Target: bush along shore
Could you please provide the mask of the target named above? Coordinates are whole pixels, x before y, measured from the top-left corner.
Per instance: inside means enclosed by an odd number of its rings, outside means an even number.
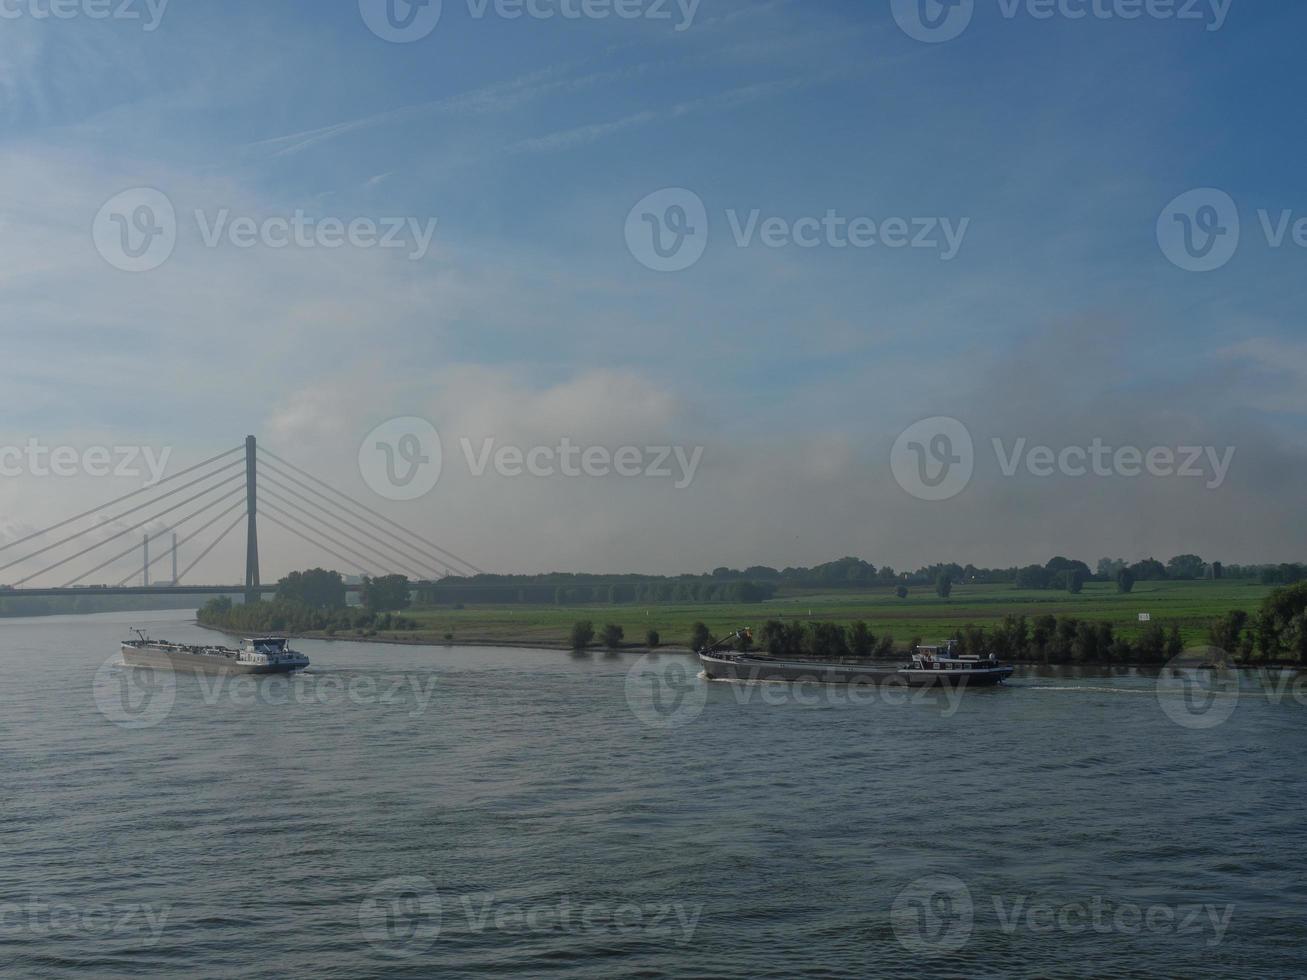
[[[289,600],[277,600],[244,604],[233,603],[230,598],[220,597],[209,601],[197,611],[197,622],[202,626],[245,635],[268,634],[287,634],[350,638],[375,638],[384,633],[415,631],[419,625],[416,621],[390,611],[381,612],[361,607],[315,608]]]
[[[998,626],[988,629],[968,625],[953,635],[960,653],[986,656],[993,654],[1001,661],[1055,665],[1162,665],[1189,652],[1195,661],[1211,664],[1251,666],[1272,665],[1307,667],[1307,581],[1271,592],[1256,615],[1236,609],[1210,624],[1207,647],[1188,651],[1177,626],[1149,623],[1138,638],[1131,640],[1116,635],[1111,623],[1045,615],[1032,617],[1008,615]],[[827,622],[809,623],[773,620],[767,622],[756,639],[769,656],[821,660],[893,657],[895,648],[892,636],[875,636],[862,621],[849,627]],[[748,649],[753,641],[742,639],[736,648]],[[919,637],[908,642],[908,651],[922,643]],[[698,637],[691,644],[696,650],[702,646]]]
[[[659,629],[655,617],[638,625],[580,620],[569,627],[556,610],[520,608],[491,630],[432,623],[433,610],[409,609],[409,583],[400,576],[364,580],[362,607],[347,607],[341,577],[318,569],[284,578],[275,599],[242,605],[224,597],[212,600],[196,613],[200,625],[234,633],[287,633],[314,638],[363,639],[379,642],[508,646],[582,650],[700,650],[714,640],[704,622]],[[1307,581],[1269,592],[1255,613],[1233,608],[1196,630],[1191,619],[1183,632],[1177,623],[1151,622],[1127,635],[1110,622],[1070,615],[1012,613],[985,626],[952,624],[948,630],[963,654],[994,655],[1007,662],[1058,665],[1159,666],[1179,657],[1210,664],[1307,666]],[[878,634],[864,621],[770,618],[738,645],[779,657],[819,660],[862,659],[898,659],[922,641],[920,635],[899,643],[887,632]],[[656,605],[645,614],[659,615]],[[930,636],[932,642],[950,638]]]

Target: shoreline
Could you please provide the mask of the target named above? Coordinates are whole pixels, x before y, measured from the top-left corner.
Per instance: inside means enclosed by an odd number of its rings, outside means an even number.
[[[687,647],[670,645],[653,648],[639,644],[625,644],[613,650],[597,645],[592,645],[582,651],[574,651],[570,644],[562,642],[519,640],[501,640],[478,638],[447,640],[431,637],[382,636],[330,635],[317,631],[299,633],[282,631],[273,631],[278,635],[283,635],[293,639],[307,639],[326,642],[370,643],[409,646],[452,647],[473,647],[550,650],[573,652],[652,653],[674,653],[692,655],[693,651]],[[197,627],[237,638],[243,635],[227,628],[209,625],[193,620]]]
[[[640,644],[625,644],[615,649],[594,645],[575,651],[569,644],[562,642],[473,638],[449,640],[422,637],[333,635],[312,631],[304,633],[278,633],[294,639],[307,639],[327,642],[370,643],[405,646],[502,648],[559,651],[579,653],[634,654],[668,653],[693,656],[695,652],[687,647],[671,645],[653,648]],[[1005,662],[1018,667],[1160,669],[1167,667],[1167,663],[1114,662],[1088,661],[1077,663],[1047,663],[1043,661],[1013,659]],[[1265,668],[1296,670],[1303,669],[1303,665],[1282,661],[1270,661],[1256,664],[1240,663],[1221,664],[1199,663],[1183,666],[1204,670],[1253,670]],[[197,627],[233,637],[242,636],[226,628],[195,622]],[[867,662],[898,665],[907,657],[898,658],[871,658]]]

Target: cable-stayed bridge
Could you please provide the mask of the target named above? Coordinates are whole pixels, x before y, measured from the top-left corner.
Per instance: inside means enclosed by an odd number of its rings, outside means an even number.
[[[239,445],[142,488],[0,546],[0,583],[13,574],[21,576],[0,588],[0,597],[27,597],[243,593],[249,602],[276,589],[260,581],[258,527],[262,518],[345,565],[340,570],[358,568],[403,575],[415,582],[430,582],[452,575],[475,575],[481,569],[259,445],[253,435]],[[185,580],[211,552],[244,523],[246,532],[245,582],[237,584],[190,584]],[[135,554],[140,562],[113,584],[87,584],[111,568],[121,568]],[[199,549],[182,569],[177,564],[183,544]],[[153,568],[168,559],[171,576],[160,582]],[[167,530],[148,532],[162,522]]]

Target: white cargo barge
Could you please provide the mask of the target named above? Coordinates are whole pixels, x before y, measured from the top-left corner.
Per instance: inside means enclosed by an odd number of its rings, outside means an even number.
[[[235,649],[215,645],[203,646],[152,640],[136,630],[137,639],[125,641],[120,645],[124,663],[129,666],[224,674],[265,674],[288,673],[307,668],[311,662],[305,655],[289,649],[287,638],[261,637],[245,639],[243,648]]]

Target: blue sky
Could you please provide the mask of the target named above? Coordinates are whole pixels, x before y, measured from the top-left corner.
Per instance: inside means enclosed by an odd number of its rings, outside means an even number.
[[[905,567],[949,558],[986,564],[1041,560],[1057,550],[1085,558],[1194,550],[1231,560],[1302,558],[1292,490],[1301,484],[1307,354],[1300,315],[1307,248],[1267,246],[1256,210],[1307,216],[1302,176],[1300,8],[1234,1],[1217,31],[1210,21],[1004,16],[1009,0],[978,0],[966,31],[943,44],[909,38],[884,2],[703,2],[682,31],[671,21],[473,17],[466,3],[445,0],[439,25],[422,41],[389,44],[369,31],[357,3],[171,1],[153,32],[132,21],[0,19],[0,299],[8,354],[0,366],[5,442],[131,440],[176,446],[179,460],[200,458],[252,432],[358,490],[357,444],[372,427],[397,414],[430,417],[447,444],[484,433],[518,444],[570,434],[606,445],[656,440],[705,446],[704,471],[687,493],[596,480],[596,486],[447,480],[425,500],[391,507],[488,567],[674,571],[728,563],[810,563],[849,553]],[[905,425],[936,414],[960,418],[976,437],[1086,444],[1096,436],[1142,445],[1238,445],[1238,462],[1220,492],[1134,481],[1005,479],[978,458],[976,482],[948,504],[923,504],[895,486],[884,457]],[[439,219],[431,250],[418,262],[392,251],[204,247],[191,214]],[[966,235],[951,261],[928,249],[737,248],[726,213],[794,219],[815,216],[967,220]],[[180,215],[177,249],[159,269],[124,273],[97,256],[90,229],[102,204],[123,190],[158,188]],[[681,273],[651,272],[628,252],[622,227],[637,200],[669,186],[693,190],[708,210],[709,240],[703,259]],[[1232,261],[1209,274],[1182,271],[1158,248],[1157,217],[1183,191],[1219,187],[1238,203],[1244,236]],[[116,488],[15,479],[0,488],[7,524],[36,527]],[[287,564],[309,558],[286,543]]]

